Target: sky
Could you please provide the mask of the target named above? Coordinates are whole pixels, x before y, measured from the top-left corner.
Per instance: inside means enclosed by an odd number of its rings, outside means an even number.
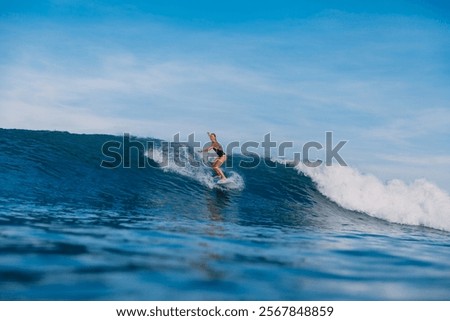
[[[450,5],[445,1],[373,1],[369,3],[358,1],[159,1],[82,1],[72,0],[32,1],[0,1],[0,128],[64,130],[76,133],[121,133],[172,140],[177,132],[182,138],[194,133],[206,143],[205,131],[215,131],[223,144],[233,141],[261,141],[269,131],[275,141],[292,141],[296,152],[308,141],[325,142],[325,132],[332,131],[335,144],[340,140],[349,141],[340,152],[346,162],[364,172],[372,173],[385,180],[399,178],[409,182],[423,177],[450,192]]]

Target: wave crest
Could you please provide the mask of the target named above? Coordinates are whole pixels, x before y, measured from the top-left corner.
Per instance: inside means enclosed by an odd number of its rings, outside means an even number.
[[[361,173],[357,170],[350,167],[338,166],[324,166],[312,168],[301,163],[295,166],[298,171],[310,177],[316,184],[321,193],[344,208],[361,212],[385,220],[396,223],[429,227],[442,230],[450,231],[450,198],[448,194],[433,184],[423,179],[419,179],[409,184],[397,179],[384,183],[374,175]]]

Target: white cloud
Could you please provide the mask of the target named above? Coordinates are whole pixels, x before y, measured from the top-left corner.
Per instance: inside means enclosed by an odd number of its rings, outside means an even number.
[[[439,135],[443,135],[450,136],[450,129],[449,125],[450,119],[450,109],[440,108],[425,108],[419,111],[413,110],[403,116],[391,120],[379,127],[367,129],[364,134],[368,137],[379,138],[395,144],[411,144],[413,139],[419,137],[427,137]]]
[[[53,130],[68,131],[76,133],[108,133],[119,134],[130,131],[134,134],[142,134],[146,133],[149,127],[156,127],[160,124],[155,124],[150,122],[130,120],[124,120],[120,118],[110,117],[101,117],[84,110],[67,107],[53,107],[34,105],[29,105],[25,103],[19,103],[15,102],[11,108],[0,108],[1,128],[22,128],[38,130]]]
[[[450,155],[429,155],[425,157],[417,157],[417,155],[401,155],[383,154],[379,154],[377,158],[393,162],[400,163],[407,165],[418,165],[422,166],[439,165],[446,165],[450,167]]]

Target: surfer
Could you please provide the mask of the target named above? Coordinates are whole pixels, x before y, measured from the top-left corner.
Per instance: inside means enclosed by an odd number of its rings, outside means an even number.
[[[211,141],[211,145],[199,152],[207,152],[211,150],[212,149],[216,152],[217,156],[218,156],[211,165],[213,169],[220,178],[220,182],[224,182],[226,179],[226,177],[223,172],[220,168],[221,165],[226,161],[227,157],[222,147],[218,142],[215,133],[208,133],[210,132],[207,133]]]

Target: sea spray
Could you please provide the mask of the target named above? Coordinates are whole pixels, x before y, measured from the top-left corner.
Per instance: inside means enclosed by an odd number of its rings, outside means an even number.
[[[302,163],[295,165],[298,171],[312,178],[321,193],[344,208],[362,212],[381,219],[396,223],[429,227],[442,230],[450,231],[450,198],[448,194],[424,179],[418,179],[409,184],[397,179],[384,183],[378,178],[370,174],[364,174],[351,167],[336,166],[309,167]]]
[[[223,189],[243,190],[245,186],[243,178],[237,173],[233,171],[229,171],[227,174],[227,179],[228,183],[225,185],[218,185],[214,179],[211,168],[207,167],[199,160],[194,163],[198,166],[193,166],[194,162],[188,160],[190,157],[194,157],[196,156],[189,153],[184,149],[180,149],[180,153],[179,157],[183,162],[183,167],[173,161],[173,155],[166,156],[164,153],[173,153],[173,151],[163,151],[159,146],[153,149],[145,151],[145,156],[151,159],[157,163],[163,163],[164,165],[159,167],[164,171],[178,174],[190,178],[211,189],[215,188],[225,190]],[[168,161],[163,162],[164,158]]]

